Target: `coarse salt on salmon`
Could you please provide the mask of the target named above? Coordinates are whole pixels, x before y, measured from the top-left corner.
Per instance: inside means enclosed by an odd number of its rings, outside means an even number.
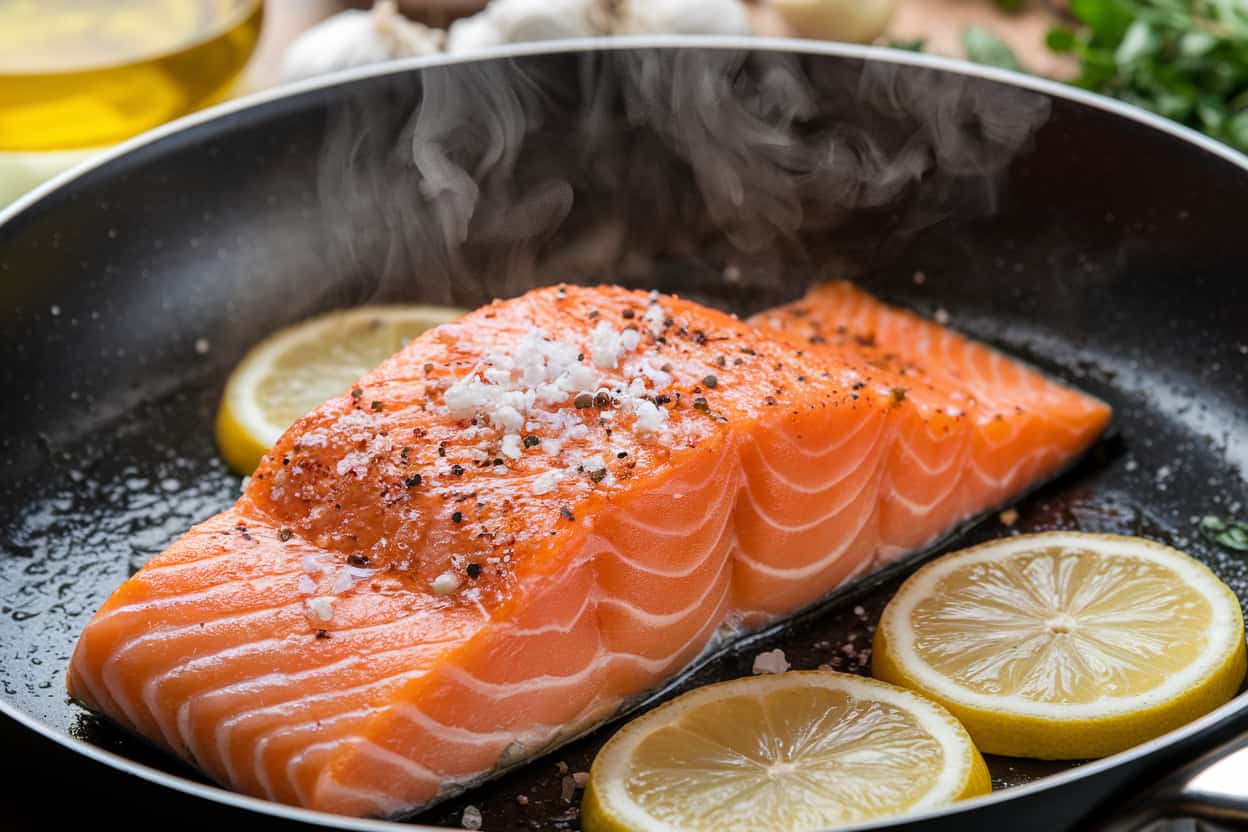
[[[678,298],[606,288],[556,287],[495,303],[419,337],[352,388],[297,422],[270,452],[235,507],[193,528],[118,589],[86,627],[72,660],[68,684],[73,697],[180,755],[231,788],[284,802],[351,815],[389,815],[419,808],[584,731],[676,673],[717,641],[807,606],[853,577],[933,541],[959,522],[1005,503],[1063,466],[1092,442],[1109,418],[1106,406],[994,353],[992,374],[981,375],[982,349],[945,330],[896,329],[898,354],[915,337],[949,339],[939,355],[920,345],[900,363],[855,340],[817,343],[784,322],[810,315],[787,308],[759,327]],[[881,345],[899,314],[862,296]],[[820,307],[834,321],[847,309],[839,298]]]

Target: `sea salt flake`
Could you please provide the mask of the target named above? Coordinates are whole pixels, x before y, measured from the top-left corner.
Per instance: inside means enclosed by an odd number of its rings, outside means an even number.
[[[643,315],[642,319],[653,336],[657,337],[661,335],[663,331],[663,323],[665,316],[662,308],[657,302],[653,302],[647,309]]]
[[[535,479],[532,486],[532,490],[535,495],[540,496],[549,493],[555,489],[564,476],[563,472],[558,470],[551,470],[542,474]]]
[[[619,346],[626,352],[631,352],[635,350],[640,342],[640,335],[638,331],[634,329],[626,329],[619,335]]]
[[[471,830],[478,830],[482,829],[483,819],[481,811],[475,805],[469,805],[464,808],[461,820],[461,824],[464,829]]]
[[[460,579],[454,572],[446,571],[436,577],[431,585],[433,590],[436,595],[443,596],[448,595],[456,591],[460,585]]]
[[[327,622],[331,620],[333,616],[333,599],[329,597],[321,596],[309,599],[305,602],[310,618],[322,622]]]
[[[667,411],[658,407],[651,402],[642,400],[635,405],[636,419],[635,430],[644,434],[652,434],[658,431],[668,419]]]
[[[619,335],[610,325],[602,320],[591,333],[591,353],[595,366],[606,369],[613,369],[617,367],[619,355],[621,350]]]
[[[330,590],[332,594],[337,595],[352,589],[354,585],[351,575],[345,570],[341,570],[337,574]]]
[[[370,454],[358,451],[352,451],[339,460],[336,466],[336,471],[339,476],[345,476],[348,472],[359,478],[363,478],[367,473],[372,458]]]
[[[790,667],[783,649],[777,649],[760,653],[754,659],[752,671],[755,675],[785,673]]]
[[[505,456],[511,459],[519,459],[522,454],[522,442],[521,438],[518,434],[513,433],[505,435],[501,443],[501,453]]]

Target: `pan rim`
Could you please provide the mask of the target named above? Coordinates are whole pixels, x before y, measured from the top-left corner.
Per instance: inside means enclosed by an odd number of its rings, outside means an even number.
[[[360,81],[434,67],[547,54],[688,48],[774,51],[876,61],[904,66],[923,67],[1015,86],[1100,110],[1153,128],[1214,155],[1248,173],[1248,156],[1196,131],[1139,108],[1055,81],[950,58],[879,47],[771,37],[669,35],[578,39],[501,46],[466,55],[443,55],[414,58],[334,73],[244,96],[174,121],[130,139],[62,173],[30,191],[0,211],[0,230],[48,197],[82,177],[144,147],[233,114]],[[39,720],[0,698],[0,713],[39,735],[79,755],[157,785],[226,806],[321,827],[366,832],[436,832],[439,827],[382,820],[353,818],[300,808],[245,795],[169,773],[95,746]],[[1248,708],[1248,693],[1241,693],[1229,702],[1193,722],[1126,751],[1015,787],[943,808],[847,827],[846,832],[873,830],[951,815],[1054,789],[1116,767],[1207,731],[1218,723]]]
[[[871,60],[905,66],[934,68],[945,72],[1007,84],[1085,105],[1148,126],[1198,147],[1248,172],[1248,155],[1195,130],[1138,107],[1099,94],[1045,78],[953,58],[882,47],[791,38],[744,36],[653,35],[617,37],[579,38],[497,46],[462,55],[444,54],[395,60],[381,64],[334,72],[252,93],[177,119],[134,137],[55,176],[0,209],[0,229],[16,217],[63,186],[139,148],[234,113],[342,85],[422,69],[491,60],[576,52],[601,52],[660,48],[669,49],[688,48],[775,51]]]

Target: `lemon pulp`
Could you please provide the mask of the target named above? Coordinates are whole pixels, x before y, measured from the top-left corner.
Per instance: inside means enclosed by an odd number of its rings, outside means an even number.
[[[725,682],[696,690],[635,721],[615,736],[594,761],[583,820],[587,831],[648,829],[711,830],[811,830],[885,817],[987,792],[990,788],[986,767],[961,726],[942,708],[905,691],[867,679],[830,672],[797,672]]]
[[[1051,758],[1101,757],[1156,736],[1212,709],[1234,695],[1244,675],[1244,628],[1238,599],[1204,565],[1175,550],[1141,539],[1071,533],[1015,537],[946,556],[911,576],[886,609],[876,636],[873,671],[877,677],[919,690],[939,700],[964,722],[979,746],[990,753]]]

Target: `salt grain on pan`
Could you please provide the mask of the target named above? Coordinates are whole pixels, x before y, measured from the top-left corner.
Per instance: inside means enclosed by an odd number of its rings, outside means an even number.
[[[785,673],[790,667],[783,650],[779,648],[760,653],[754,659],[752,671],[755,675]]]
[[[464,808],[461,820],[461,824],[464,829],[471,830],[481,830],[483,823],[483,819],[481,811],[475,805],[469,805]]]
[[[210,349],[210,344],[208,339],[200,337],[194,343],[194,349],[197,354],[204,355],[208,353]]]

